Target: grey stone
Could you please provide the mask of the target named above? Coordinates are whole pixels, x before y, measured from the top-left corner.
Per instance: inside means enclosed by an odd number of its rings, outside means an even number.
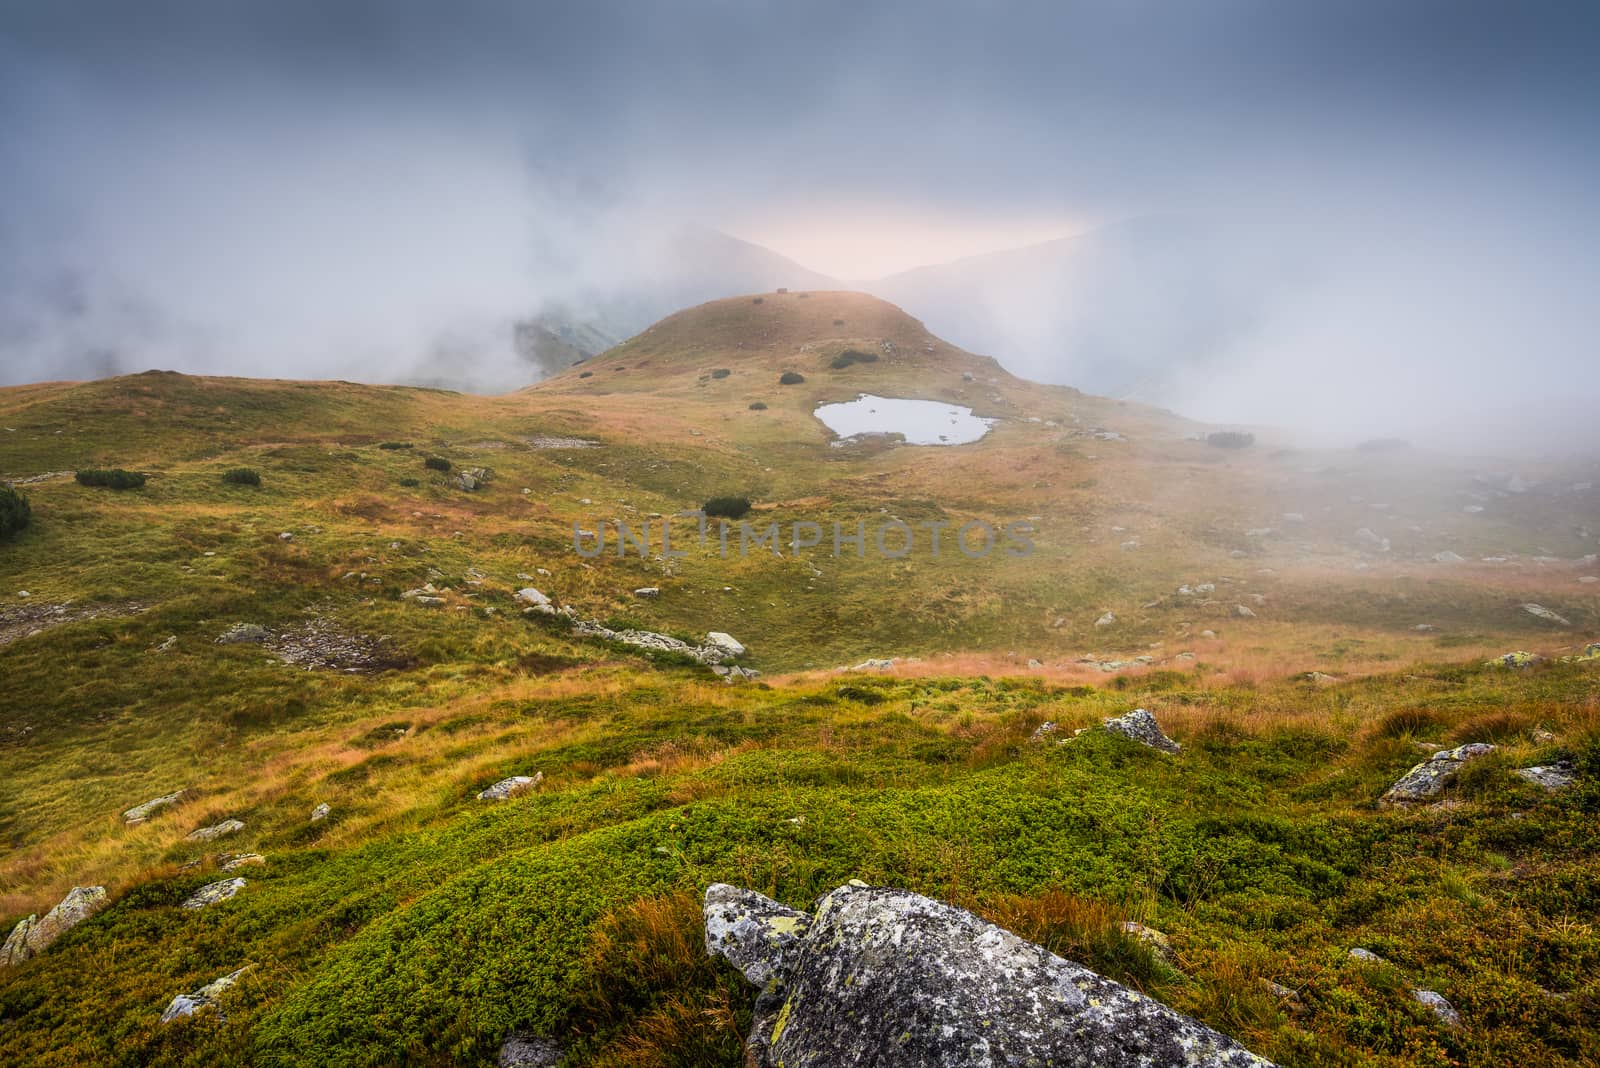
[[[253,969],[254,965],[247,965],[210,983],[191,993],[178,995],[174,997],[162,1014],[160,1022],[164,1024],[183,1017],[191,1016],[203,1010],[215,1011],[223,1020],[227,1019],[220,1002],[221,997],[237,983],[241,977]]]
[[[1433,799],[1441,793],[1464,764],[1494,751],[1496,747],[1486,743],[1469,743],[1452,749],[1435,752],[1431,758],[1415,766],[1380,797],[1380,805],[1404,806]]]
[[[474,491],[492,479],[493,475],[492,469],[480,467],[462,469],[451,476],[451,481],[457,488],[470,492]]]
[[[1557,764],[1516,769],[1514,774],[1535,785],[1542,787],[1552,793],[1572,786],[1576,781],[1576,770],[1574,765],[1564,762],[1558,762]]]
[[[1388,963],[1385,959],[1375,953],[1364,948],[1354,948],[1349,951],[1349,957],[1363,963],[1370,964],[1379,965]]]
[[[497,1068],[556,1068],[560,1063],[563,1053],[561,1047],[553,1040],[529,1034],[517,1033],[507,1038],[500,1049],[496,1062]]]
[[[234,896],[247,885],[247,880],[241,877],[211,883],[199,889],[183,902],[180,907],[187,910],[199,910],[209,905],[228,900]]]
[[[907,891],[850,884],[825,895],[807,926],[798,915],[755,895],[718,886],[715,906],[708,903],[708,943],[713,953],[736,953],[756,970],[762,989],[746,1060],[759,1068],[818,1068],[849,1065],[901,1068],[1016,1068],[1051,1065],[1060,1068],[1171,1068],[1206,1064],[1222,1068],[1265,1068],[1269,1064],[1222,1034],[958,908]],[[748,923],[746,936],[710,939],[711,912],[732,899],[732,919]],[[760,919],[776,907],[781,920],[797,929],[795,941],[765,933]],[[727,929],[727,916],[717,916],[718,929]]]
[[[661,588],[652,586],[638,588],[633,591],[634,596],[642,598],[649,598],[658,596]]]
[[[103,886],[73,887],[64,898],[41,919],[33,914],[18,922],[0,947],[0,966],[19,964],[45,951],[66,932],[89,918],[107,903],[107,892]]]
[[[1178,753],[1182,747],[1163,733],[1152,714],[1144,709],[1136,709],[1124,715],[1105,720],[1103,726],[1108,730],[1122,735],[1142,744],[1165,752]]]
[[[714,884],[707,888],[704,898],[705,943],[709,954],[722,956],[736,967],[755,986],[764,987],[777,976],[785,973],[790,959],[809,929],[811,920],[806,913],[785,906],[758,893],[724,884]]]
[[[1557,613],[1536,603],[1526,603],[1521,606],[1526,612],[1536,617],[1561,626],[1571,626],[1570,621]]]
[[[185,838],[190,841],[209,842],[244,829],[246,825],[241,821],[230,818],[212,826],[197,829],[189,833]]]
[[[1460,1026],[1461,1019],[1456,1009],[1441,995],[1431,990],[1417,989],[1411,992],[1417,1002],[1431,1009],[1441,1022],[1452,1028]]]
[[[726,632],[709,632],[706,637],[706,644],[723,651],[731,657],[743,656],[747,651],[745,646]]]
[[[270,632],[265,628],[259,625],[251,623],[238,623],[226,631],[216,639],[216,643],[223,644],[250,643],[259,643],[267,641],[270,637]]]
[[[533,790],[542,780],[543,776],[542,772],[536,772],[535,776],[513,776],[502,780],[481,791],[476,797],[481,800],[506,800]]]
[[[261,866],[266,864],[266,858],[260,854],[250,853],[242,854],[222,854],[217,857],[219,871],[230,872],[246,866]]]
[[[184,791],[180,790],[176,792],[152,799],[127,810],[123,813],[125,822],[130,825],[136,825],[144,822],[157,812],[166,807],[176,804],[182,799]]]
[[[1095,621],[1095,626],[1101,628],[1113,625],[1116,621],[1116,617],[1111,611],[1107,611]]]
[[[317,805],[313,810],[310,817],[310,822],[318,822],[327,818],[331,813],[331,806],[324,802]]]
[[[859,671],[891,670],[896,662],[894,658],[870,658],[855,666],[850,670]]]

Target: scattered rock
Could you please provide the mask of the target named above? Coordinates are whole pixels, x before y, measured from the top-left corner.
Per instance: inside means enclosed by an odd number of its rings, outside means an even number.
[[[241,821],[231,818],[211,826],[197,829],[189,833],[185,838],[190,841],[209,842],[244,829],[246,825]]]
[[[1439,1020],[1447,1026],[1452,1028],[1460,1026],[1461,1020],[1458,1012],[1443,996],[1431,990],[1415,989],[1410,992],[1418,1003],[1432,1010]]]
[[[1438,751],[1428,760],[1415,766],[1380,798],[1380,804],[1402,806],[1432,799],[1440,794],[1464,764],[1494,751],[1496,746],[1485,743],[1469,743],[1452,749]]]
[[[494,477],[492,469],[481,467],[460,469],[451,478],[452,484],[461,490],[469,492],[475,491]]]
[[[1093,1065],[1099,1068],[1206,1065],[1222,1068],[1265,1068],[1269,1064],[1222,1034],[958,908],[903,890],[872,888],[854,882],[822,897],[812,918],[747,891],[716,884],[706,892],[707,949],[730,960],[760,989],[746,1062],[760,1068],[961,1066]]]
[[[890,670],[895,666],[896,662],[895,658],[869,658],[849,670],[856,671]]]
[[[1545,658],[1526,651],[1514,651],[1495,657],[1485,663],[1490,666],[1501,666],[1513,668],[1525,668],[1537,663],[1542,662]]]
[[[1363,948],[1354,948],[1349,951],[1349,957],[1356,960],[1369,964],[1379,965],[1388,963],[1385,959],[1373,952]]]
[[[706,637],[706,643],[711,646],[722,650],[732,657],[736,658],[744,655],[747,651],[745,646],[726,632],[709,632]]]
[[[1214,639],[1218,637],[1215,631],[1210,629],[1203,629],[1200,633],[1200,637],[1206,639]]]
[[[157,652],[164,652],[169,651],[175,647],[177,642],[177,635],[171,635],[156,646],[152,647],[152,651]]]
[[[269,638],[266,644],[283,662],[308,669],[322,669],[343,671],[349,673],[373,673],[407,666],[409,660],[389,644],[389,639],[344,629],[331,619],[320,617]]]
[[[187,910],[199,910],[209,905],[231,899],[247,885],[247,880],[241,877],[209,884],[199,889],[182,903],[180,907]]]
[[[1329,685],[1337,683],[1341,681],[1338,677],[1318,671],[1310,671],[1304,676],[1307,680],[1320,685]]]
[[[496,1062],[497,1068],[557,1068],[563,1055],[563,1049],[553,1040],[529,1034],[517,1033],[507,1038],[500,1050]]]
[[[1570,621],[1557,613],[1536,603],[1526,603],[1521,606],[1525,611],[1536,617],[1561,626],[1571,626]]]
[[[1243,618],[1256,618],[1257,614],[1249,607],[1242,604],[1236,604],[1233,609],[1233,613],[1236,617]]]
[[[254,965],[246,966],[216,980],[189,994],[181,994],[174,997],[161,1016],[161,1023],[168,1023],[178,1018],[190,1016],[207,1009],[214,1010],[225,1020],[225,1016],[220,1003],[220,997],[236,984],[240,978],[252,969]]]
[[[1095,621],[1095,626],[1101,628],[1111,626],[1116,622],[1116,618],[1113,612],[1107,611]]]
[[[1042,662],[1035,658],[1030,658],[1027,662],[1027,669],[1038,669],[1043,667]]]
[[[429,582],[423,586],[405,591],[400,595],[402,600],[410,601],[427,606],[438,606],[445,603],[445,599],[439,595],[442,591],[437,589]]]
[[[731,657],[726,650],[711,644],[696,646],[664,634],[639,630],[613,630],[597,622],[584,620],[574,620],[573,633],[579,636],[596,637],[647,650],[682,654],[708,666],[719,664]]]
[[[514,776],[504,779],[481,791],[476,797],[481,800],[505,800],[529,792],[541,783],[543,776],[542,772],[536,772],[534,776]]]
[[[35,915],[30,915],[17,923],[0,947],[0,966],[16,965],[44,952],[65,933],[99,911],[107,903],[107,892],[103,886],[73,887],[63,899],[47,913],[42,920]]]
[[[537,588],[528,587],[515,591],[515,599],[528,607],[524,610],[528,613],[554,615],[557,609],[550,598]]]
[[[331,813],[331,806],[327,803],[319,803],[313,810],[310,816],[310,822],[318,822],[327,818]]]
[[[638,588],[633,591],[634,596],[642,598],[651,598],[659,596],[661,588],[652,586]]]
[[[1446,550],[1435,554],[1432,558],[1435,562],[1443,564],[1455,564],[1464,562],[1465,558],[1452,551]]]
[[[1576,781],[1576,768],[1572,762],[1563,760],[1551,765],[1537,766],[1515,769],[1514,774],[1533,784],[1552,792],[1558,791],[1574,785]]]
[[[1042,742],[1051,735],[1059,731],[1059,725],[1053,721],[1045,721],[1036,728],[1031,734],[1029,740],[1032,743],[1038,743]]]
[[[225,632],[216,639],[216,643],[221,644],[256,643],[266,642],[271,636],[270,632],[262,626],[252,623],[238,623]]]
[[[1181,746],[1163,733],[1152,714],[1144,709],[1136,709],[1124,715],[1105,720],[1103,726],[1108,730],[1122,735],[1147,746],[1169,753],[1180,752]]]
[[[123,813],[126,824],[131,825],[141,824],[163,808],[176,804],[181,800],[185,792],[181,790],[176,792],[152,799],[127,810]]]
[[[230,872],[246,866],[265,866],[266,858],[262,855],[254,853],[246,853],[242,854],[222,854],[217,857],[219,871]]]
[[[1298,1002],[1299,998],[1299,992],[1293,989],[1268,979],[1263,979],[1262,983],[1271,994],[1282,1000]]]
[[[1147,946],[1156,957],[1169,964],[1172,962],[1172,952],[1169,939],[1163,932],[1133,921],[1124,921],[1121,925],[1121,930]]]

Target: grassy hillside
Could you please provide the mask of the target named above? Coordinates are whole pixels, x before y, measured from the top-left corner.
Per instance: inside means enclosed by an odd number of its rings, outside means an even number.
[[[1556,661],[1600,636],[1593,465],[1456,460],[1406,449],[1299,452],[1260,429],[1251,449],[1219,450],[1179,416],[1025,382],[940,341],[892,307],[852,293],[743,297],[690,310],[532,390],[493,399],[417,389],[149,375],[0,391],[0,472],[30,498],[34,522],[0,552],[0,926],[51,907],[72,885],[106,884],[114,903],[42,956],[0,974],[0,1060],[33,1064],[490,1064],[503,1035],[520,1027],[561,1035],[582,1064],[736,1064],[749,998],[734,974],[703,959],[696,894],[711,880],[749,886],[797,906],[850,877],[905,886],[963,904],[1201,1018],[1287,1065],[1578,1064],[1600,1061],[1592,1020],[1600,1010],[1600,861],[1595,820],[1600,688],[1594,664]],[[1033,556],[834,557],[828,549],[724,559],[672,527],[682,558],[578,555],[572,528],[669,516],[723,493],[752,498],[752,524],[1032,520]],[[953,448],[832,442],[811,408],[863,392],[954,401],[999,421],[982,442]],[[706,670],[578,636],[559,618],[524,616],[512,592],[530,584],[587,619],[696,638],[717,629],[740,638],[761,681],[729,686]],[[1376,809],[1382,789],[1437,745],[1482,740],[1502,746],[1461,779],[1442,808]],[[1172,758],[1093,732],[1065,745],[1028,741],[1047,719],[1069,731],[1136,706],[1150,708],[1185,750]],[[158,1025],[167,1000],[252,963],[226,1014]],[[217,854],[264,853],[235,899],[194,913],[175,906],[218,874]],[[1548,795],[1510,771],[1567,756],[1587,776],[1574,790]],[[70,473],[93,466],[146,472],[142,489],[79,486]],[[537,793],[498,804],[474,796],[498,778],[542,772]],[[1466,1023],[1448,1030],[1408,997],[1414,985],[1444,992]],[[1168,963],[1119,931],[1124,918],[1161,928],[1174,943]],[[183,804],[130,828],[123,809],[183,787]],[[231,816],[247,829],[209,845],[184,835]],[[1523,671],[1482,664],[1513,648],[1553,658]],[[266,643],[218,644],[240,622],[267,628]],[[870,657],[898,658],[889,673],[838,671]],[[470,493],[452,475],[478,466],[494,476]],[[1360,967],[1345,954],[1358,945],[1391,962]],[[237,467],[258,471],[259,487],[222,482]],[[833,368],[846,349],[880,358]],[[429,583],[440,605],[402,598]]]

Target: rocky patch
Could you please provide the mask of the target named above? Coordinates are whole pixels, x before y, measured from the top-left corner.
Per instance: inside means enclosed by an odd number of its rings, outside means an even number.
[[[411,661],[393,647],[388,636],[376,636],[344,629],[331,619],[320,617],[270,637],[265,643],[283,662],[306,668],[332,670],[355,674],[374,673],[406,667]]]
[[[479,800],[507,800],[526,793],[536,788],[543,779],[543,772],[538,772],[533,776],[513,776],[502,780],[481,791],[476,795]]]
[[[106,605],[79,605],[69,601],[58,603],[28,603],[0,608],[0,647],[66,623],[89,619],[123,617],[144,611],[146,606],[136,602],[128,602]]]
[[[1552,765],[1538,766],[1516,769],[1514,774],[1533,784],[1552,792],[1563,790],[1575,784],[1576,780],[1576,767],[1572,762],[1563,760]]]

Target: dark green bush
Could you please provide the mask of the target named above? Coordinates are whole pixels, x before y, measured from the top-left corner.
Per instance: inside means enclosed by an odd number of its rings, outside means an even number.
[[[763,402],[752,402],[749,406],[749,410],[758,411],[767,410],[768,406]]]
[[[400,479],[398,484],[403,487],[416,487],[420,485],[420,480],[412,477],[406,477]]]
[[[145,484],[146,478],[145,474],[119,469],[88,469],[78,471],[75,476],[78,483],[85,486],[107,487],[114,489],[138,488]]]
[[[746,497],[720,496],[706,501],[702,506],[702,511],[709,517],[719,517],[733,519],[737,519],[747,514],[751,509],[751,501]]]
[[[427,468],[443,472],[449,471],[452,466],[450,461],[446,458],[434,456],[430,456],[425,460],[424,464]]]
[[[779,382],[783,385],[790,385],[803,383],[806,379],[802,374],[792,371],[786,371],[780,377]]]
[[[412,443],[408,442],[387,441],[379,444],[378,448],[386,450],[408,450],[414,447]]]
[[[1232,431],[1212,432],[1205,439],[1211,447],[1238,449],[1247,448],[1254,444],[1255,439],[1253,433]]]
[[[27,500],[20,492],[8,486],[0,486],[0,541],[9,538],[29,525],[31,517],[31,510]]]
[[[862,352],[854,349],[847,349],[835,357],[831,362],[830,366],[835,369],[842,369],[857,363],[869,363],[876,362],[879,358],[878,354]]]
[[[590,371],[582,371],[579,376],[580,379],[592,377],[594,372]]]
[[[725,368],[718,368],[711,372],[712,379],[725,379],[731,375],[731,369]]]
[[[262,483],[258,472],[249,468],[236,468],[223,472],[222,481],[229,484],[258,486]]]

